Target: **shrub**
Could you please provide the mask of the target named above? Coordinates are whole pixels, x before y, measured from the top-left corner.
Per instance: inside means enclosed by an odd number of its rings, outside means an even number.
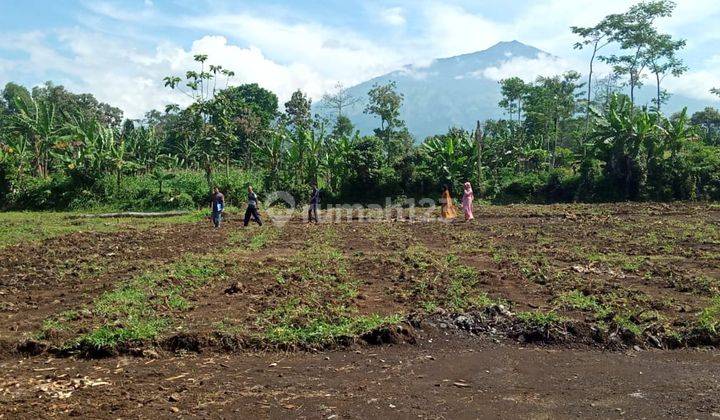
[[[502,202],[526,202],[537,201],[538,191],[547,184],[547,173],[543,172],[533,172],[531,173],[519,174],[506,178],[501,181],[499,190],[495,200]]]

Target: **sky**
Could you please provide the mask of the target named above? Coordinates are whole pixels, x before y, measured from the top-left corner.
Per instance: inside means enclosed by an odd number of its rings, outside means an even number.
[[[340,83],[347,87],[410,64],[423,67],[434,59],[482,50],[502,41],[517,40],[550,53],[534,61],[531,69],[524,62],[508,63],[495,78],[518,75],[528,78],[569,68],[584,72],[589,53],[572,49],[576,39],[568,27],[594,25],[607,14],[625,11],[634,1],[622,0],[445,0],[365,0],[312,1],[308,0],[123,0],[0,0],[0,85],[13,81],[31,87],[50,80],[78,93],[85,92],[124,110],[127,117],[140,118],[150,109],[163,109],[167,103],[187,103],[187,99],[163,86],[163,77],[195,69],[194,54],[208,54],[208,62],[235,71],[234,84],[255,82],[276,93],[283,102],[298,88],[316,100]],[[669,91],[713,102],[709,89],[720,84],[720,0],[680,0],[673,17],[658,22],[661,30],[688,42],[681,56],[691,69],[686,75],[664,81]]]

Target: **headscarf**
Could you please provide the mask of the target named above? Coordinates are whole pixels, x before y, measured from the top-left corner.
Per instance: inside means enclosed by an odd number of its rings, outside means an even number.
[[[473,192],[470,182],[465,182],[464,185],[464,190],[466,194],[472,194]]]

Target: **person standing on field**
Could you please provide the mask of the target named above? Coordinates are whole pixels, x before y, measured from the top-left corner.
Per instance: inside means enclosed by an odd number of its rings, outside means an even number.
[[[448,185],[444,185],[440,202],[441,202],[441,218],[447,220],[454,219],[457,215],[456,209],[453,202]]]
[[[248,226],[251,217],[258,225],[262,226],[262,222],[257,209],[258,205],[258,200],[257,196],[254,192],[252,186],[248,186],[248,200],[247,207],[244,218],[244,226]]]
[[[308,212],[308,223],[312,222],[319,223],[318,216],[318,207],[320,200],[320,191],[315,184],[312,184],[312,189],[310,197],[310,202]]]
[[[473,212],[473,208],[474,194],[470,182],[464,182],[464,191],[462,199],[462,206],[466,221],[470,221],[474,219]]]
[[[222,217],[222,213],[224,210],[224,203],[225,205],[224,195],[219,191],[218,187],[214,187],[213,192],[211,203],[211,209],[212,219],[215,229],[219,228],[221,223]]]

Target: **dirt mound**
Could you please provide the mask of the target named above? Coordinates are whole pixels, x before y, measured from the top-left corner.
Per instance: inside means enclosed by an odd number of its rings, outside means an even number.
[[[370,345],[404,344],[416,344],[416,338],[415,334],[410,326],[400,325],[393,325],[379,328],[361,335],[360,340]]]
[[[159,345],[165,350],[174,352],[183,351],[189,351],[199,353],[203,350],[203,348],[208,346],[209,342],[209,338],[193,333],[179,333],[163,340]]]

